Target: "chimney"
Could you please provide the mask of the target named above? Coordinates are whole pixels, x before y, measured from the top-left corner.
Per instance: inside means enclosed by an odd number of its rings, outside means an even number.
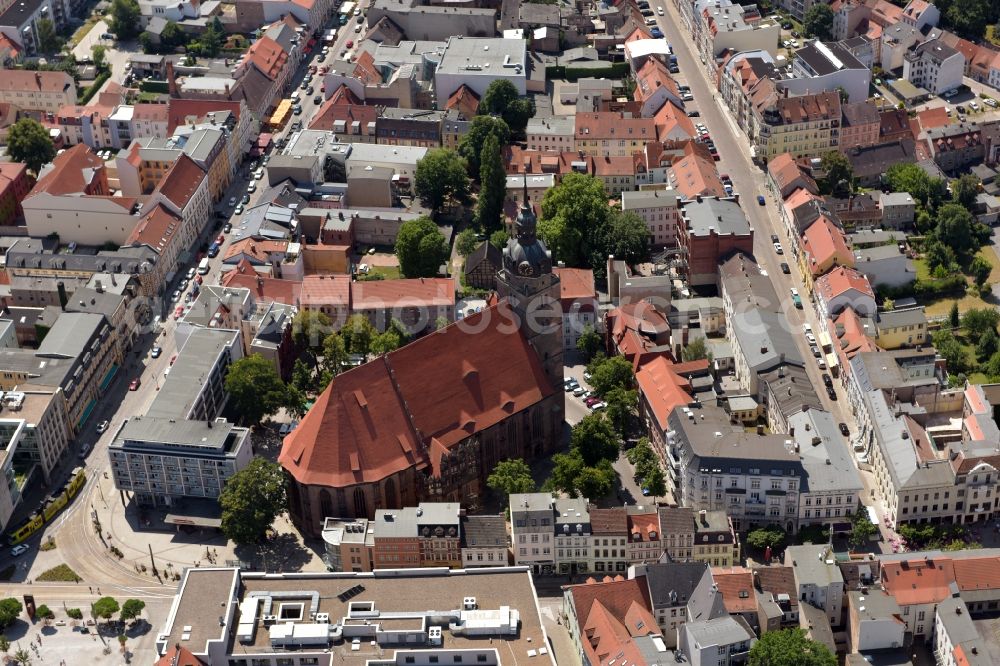
[[[60,281],[57,284],[58,297],[60,302],[60,306],[64,311],[68,301],[68,297],[65,286],[64,282]]]
[[[104,292],[103,285],[101,280],[96,280],[95,287],[95,291],[98,293],[102,293]]]
[[[170,59],[166,64],[166,77],[168,85],[168,92],[171,98],[179,98],[180,96],[179,90],[177,86],[173,63]]]

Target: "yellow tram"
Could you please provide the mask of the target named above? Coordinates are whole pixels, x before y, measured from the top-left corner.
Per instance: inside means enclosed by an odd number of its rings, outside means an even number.
[[[70,478],[64,486],[50,494],[48,498],[44,501],[40,509],[36,511],[18,526],[8,531],[8,545],[15,545],[25,541],[61,512],[75,497],[83,487],[86,481],[86,471],[84,467],[77,467],[73,472]]]

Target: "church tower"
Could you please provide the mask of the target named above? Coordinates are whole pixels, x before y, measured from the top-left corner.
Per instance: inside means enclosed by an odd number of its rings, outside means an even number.
[[[499,296],[509,302],[527,339],[541,361],[544,369],[554,388],[563,385],[562,313],[560,299],[560,279],[552,270],[551,254],[537,237],[537,221],[529,202],[525,175],[522,207],[516,220],[516,237],[510,239],[503,253],[503,265],[497,276],[497,289]]]

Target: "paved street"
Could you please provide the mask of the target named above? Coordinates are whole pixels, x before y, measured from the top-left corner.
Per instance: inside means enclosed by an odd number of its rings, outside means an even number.
[[[99,44],[106,47],[105,59],[111,67],[112,73],[111,80],[121,83],[124,79],[130,53],[141,52],[135,42],[125,43],[120,45],[110,40],[101,39],[101,35],[109,33],[109,29],[105,20],[99,20],[73,49],[73,55],[79,60],[92,58],[92,47]]]

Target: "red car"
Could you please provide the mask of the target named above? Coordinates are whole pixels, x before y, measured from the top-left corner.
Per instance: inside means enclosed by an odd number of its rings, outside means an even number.
[[[203,283],[203,277],[200,275],[196,275],[195,280],[196,283],[199,284],[199,285]]]
[[[217,242],[220,246],[224,244],[225,240],[225,236],[221,233],[216,239],[216,244]]]
[[[141,384],[141,379],[137,377],[132,380],[129,385],[129,391],[137,391]]]
[[[355,45],[354,44],[353,40],[348,40],[346,43],[346,48],[350,49],[351,48]]]
[[[173,318],[176,320],[180,318],[182,316],[183,312],[183,306],[178,306],[175,310],[173,314]]]
[[[174,354],[171,358],[169,364],[171,366],[174,364],[177,358],[177,354]]]

